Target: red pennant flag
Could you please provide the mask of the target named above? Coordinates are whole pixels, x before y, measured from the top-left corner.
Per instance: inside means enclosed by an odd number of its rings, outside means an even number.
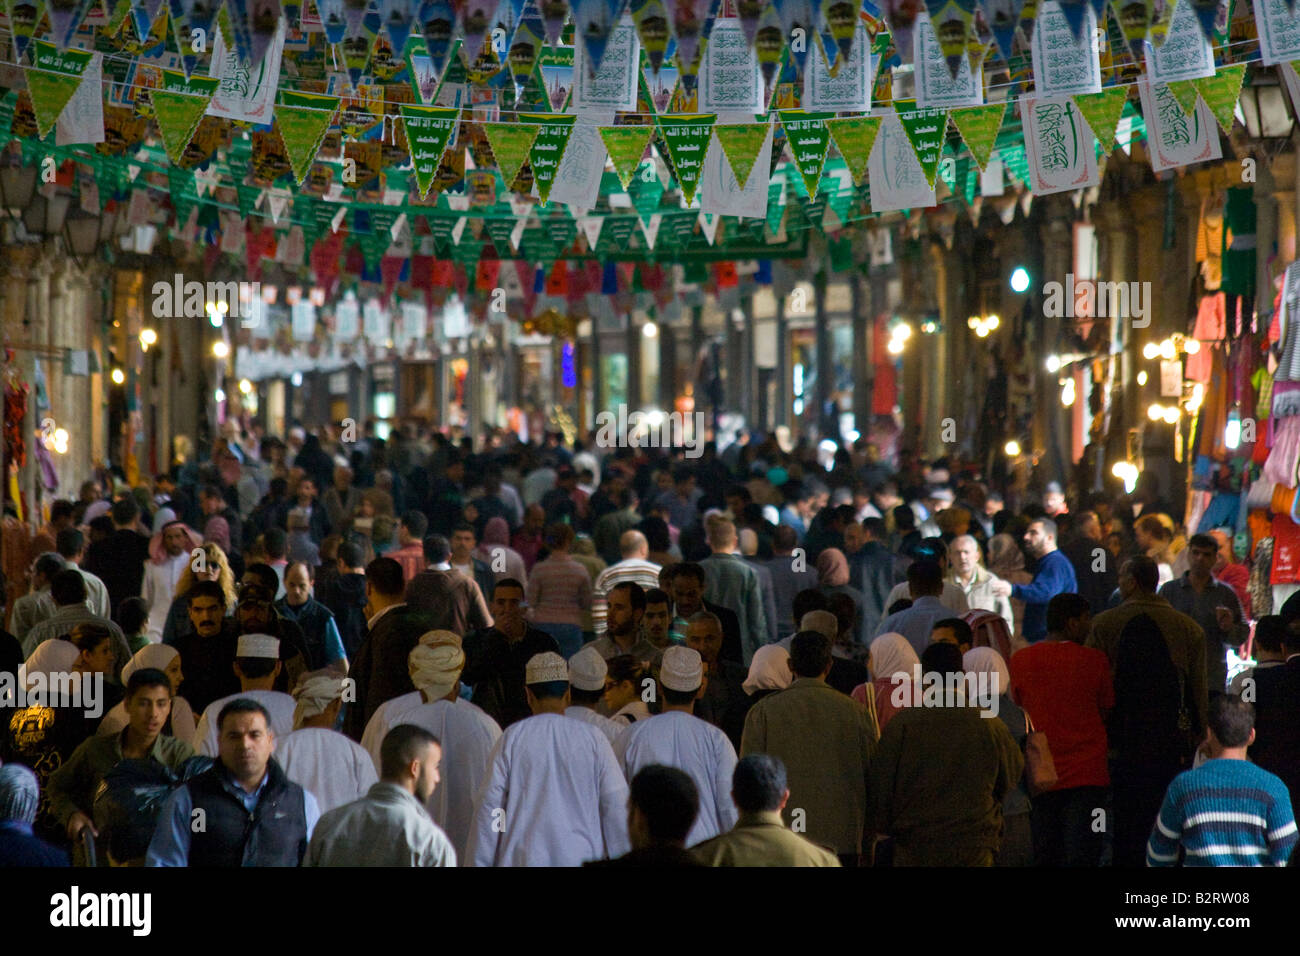
[[[501,260],[481,258],[478,262],[475,286],[476,290],[482,292],[490,294],[497,286]]]
[[[724,261],[717,264],[716,270],[717,280],[717,284],[719,288],[730,288],[738,286],[738,276],[734,262],[728,261]]]
[[[380,261],[381,277],[382,275],[385,302],[391,300],[393,291],[399,279],[404,264],[406,260],[400,257],[392,256],[383,256]]]
[[[428,289],[432,283],[433,258],[431,256],[417,255],[411,258],[411,268],[410,285],[416,289]]]
[[[556,262],[546,280],[546,291],[548,295],[562,297],[566,295],[569,287],[567,262],[563,260]]]

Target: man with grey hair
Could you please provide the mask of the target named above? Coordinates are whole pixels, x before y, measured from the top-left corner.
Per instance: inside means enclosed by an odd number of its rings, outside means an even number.
[[[622,559],[606,568],[596,577],[592,590],[593,597],[592,610],[593,629],[598,638],[605,633],[608,608],[608,596],[615,586],[624,582],[632,582],[647,590],[658,587],[661,566],[647,560],[649,548],[647,538],[638,530],[627,530],[619,537],[619,549]]]
[[[39,783],[33,771],[21,764],[9,763],[0,768],[0,867],[66,867],[70,865],[68,854],[63,850],[35,836],[32,830],[39,804]]]
[[[966,597],[969,608],[988,611],[1002,616],[1008,627],[1008,632],[1014,634],[1015,628],[1014,617],[1009,598],[995,595],[991,588],[1002,580],[983,567],[979,544],[972,535],[959,535],[949,545],[949,572],[945,579],[959,588]]]
[[[686,646],[698,652],[704,664],[706,680],[704,694],[695,704],[695,715],[722,729],[735,747],[739,747],[746,715],[752,700],[744,691],[743,685],[748,675],[748,668],[720,656],[723,643],[723,626],[718,616],[708,611],[698,611],[687,620],[685,639]]]
[[[737,533],[734,523],[720,516],[714,516],[707,523],[707,539],[713,554],[699,562],[705,573],[705,598],[732,610],[737,614],[742,643],[743,663],[748,666],[756,649],[769,641],[769,634],[760,579],[754,568],[737,555]]]

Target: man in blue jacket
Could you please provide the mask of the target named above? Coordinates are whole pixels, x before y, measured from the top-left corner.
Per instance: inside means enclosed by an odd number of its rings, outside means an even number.
[[[1078,586],[1073,565],[1056,547],[1057,533],[1056,523],[1047,517],[1033,520],[1023,537],[1030,556],[1037,559],[1038,567],[1032,581],[1026,585],[1013,585],[1002,580],[992,585],[992,594],[1000,597],[1009,596],[1025,602],[1021,637],[1031,644],[1040,641],[1047,635],[1046,617],[1048,601],[1060,593],[1078,593]]]

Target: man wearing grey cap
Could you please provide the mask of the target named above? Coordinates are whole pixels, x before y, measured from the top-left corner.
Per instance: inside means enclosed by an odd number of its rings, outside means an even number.
[[[685,844],[691,846],[730,830],[737,820],[737,813],[729,795],[737,758],[733,746],[722,730],[692,715],[695,702],[703,693],[705,681],[703,662],[699,652],[675,645],[664,652],[659,676],[663,713],[630,725],[614,747],[629,781],[644,767],[658,765],[676,767],[691,776],[699,795],[699,810]]]
[[[294,712],[297,704],[292,696],[272,689],[282,667],[279,657],[280,642],[276,638],[263,634],[243,634],[238,639],[233,669],[241,684],[241,692],[214,701],[204,711],[196,727],[193,745],[200,755],[216,757],[218,753],[218,735],[217,716],[225,705],[238,698],[250,698],[265,707],[270,716],[270,726],[277,738],[284,738],[294,731]]]
[[[39,802],[39,786],[36,776],[29,768],[17,763],[8,763],[0,768],[0,867],[65,867],[70,865],[68,854],[34,835],[32,826],[36,816]]]
[[[466,852],[471,866],[577,866],[588,860],[618,856],[630,849],[626,816],[628,788],[606,737],[596,728],[564,716],[570,698],[568,665],[558,653],[546,652],[529,659],[525,673],[526,693],[532,716],[508,726],[494,749],[490,767],[477,796],[475,818]]]
[[[614,744],[626,729],[626,725],[618,723],[597,712],[596,708],[601,702],[604,694],[608,668],[605,658],[589,643],[569,660],[570,704],[565,711],[566,716],[585,722],[597,728]]]

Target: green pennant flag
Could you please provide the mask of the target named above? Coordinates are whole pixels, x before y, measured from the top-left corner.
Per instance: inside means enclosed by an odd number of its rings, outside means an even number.
[[[939,108],[915,109],[913,100],[896,101],[896,111],[904,132],[911,145],[926,176],[929,188],[934,189],[940,157],[946,134],[946,110]]]
[[[55,126],[59,115],[80,86],[84,72],[94,54],[90,52],[72,49],[60,53],[54,45],[40,40],[33,40],[33,66],[24,69],[37,123],[39,136],[43,139]]]
[[[321,143],[329,128],[340,101],[339,97],[289,92],[281,93],[280,103],[274,109],[275,118],[297,183],[301,185],[311,167]]]
[[[611,216],[603,217],[601,231],[598,237],[597,246],[597,253],[625,253],[629,248],[633,236],[637,230],[637,220],[634,216]]]
[[[498,255],[502,257],[513,251],[511,239],[515,225],[515,221],[507,205],[503,214],[489,217],[484,220],[486,230]]]
[[[506,188],[511,186],[528,156],[531,148],[539,132],[539,127],[534,125],[511,123],[483,123],[482,126],[499,169]]]
[[[868,163],[881,122],[880,117],[859,116],[827,120],[826,125],[836,146],[853,176],[853,182],[859,186],[863,183],[868,167]]]
[[[996,147],[996,142],[1005,116],[1006,102],[954,109],[949,114],[981,172],[986,168]]]
[[[624,189],[627,190],[654,130],[652,125],[628,125],[600,127],[599,133]]]
[[[1115,141],[1115,132],[1129,94],[1129,88],[1125,86],[1115,86],[1103,90],[1099,93],[1075,95],[1073,100],[1083,118],[1103,149],[1108,152],[1113,148]]]
[[[150,91],[157,123],[168,157],[175,163],[180,163],[182,156],[206,110],[219,81],[196,74],[187,79],[183,73],[163,70],[163,87]]]
[[[1193,80],[1171,81],[1167,85],[1171,93],[1179,104],[1185,115],[1190,116],[1195,111],[1198,94],[1197,84]]]
[[[556,176],[576,120],[576,115],[519,113],[516,117],[520,122],[537,125],[537,135],[529,151],[529,161],[540,198],[545,205],[548,201],[550,189]]]
[[[459,114],[458,109],[448,109],[402,105],[400,109],[417,184],[422,199],[426,197],[436,177],[444,151],[455,129]]]
[[[767,122],[729,125],[715,125],[714,132],[739,186],[743,190],[748,182],[758,155],[762,150],[769,130]]]
[[[816,197],[822,170],[830,142],[830,133],[826,120],[834,118],[834,112],[810,113],[800,110],[780,110],[779,116],[787,137],[789,148],[801,175],[810,198]]]
[[[1202,98],[1215,116],[1224,133],[1231,133],[1235,110],[1245,76],[1246,64],[1241,63],[1222,68],[1212,77],[1202,78],[1195,81]]]
[[[688,206],[692,202],[702,175],[704,160],[712,134],[716,115],[711,114],[660,116],[658,122],[667,147],[674,174]]]

